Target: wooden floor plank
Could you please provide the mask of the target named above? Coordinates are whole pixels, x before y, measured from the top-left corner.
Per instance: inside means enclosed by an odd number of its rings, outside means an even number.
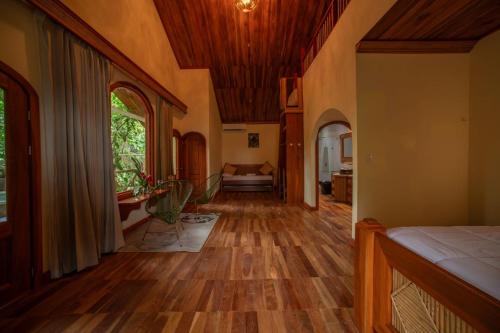
[[[319,212],[284,205],[267,193],[231,193],[219,195],[214,202],[203,207],[204,211],[222,213],[201,253],[121,253],[105,256],[99,266],[54,282],[46,288],[18,300],[8,308],[0,309],[0,331],[7,332],[274,332],[356,332],[353,320],[353,252],[351,234],[351,209],[348,205],[334,203],[330,197],[322,196]]]

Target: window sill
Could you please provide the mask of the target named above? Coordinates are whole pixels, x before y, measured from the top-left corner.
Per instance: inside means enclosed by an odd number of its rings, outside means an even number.
[[[120,201],[131,198],[133,197],[133,193],[130,189],[129,191],[126,191],[117,193],[118,202],[119,201]]]
[[[149,195],[143,195],[136,197],[135,197],[131,195],[120,199],[119,195],[118,202],[120,214],[120,218],[122,222],[126,220],[129,216],[132,211],[135,210],[140,209],[142,203],[146,201],[149,197]]]
[[[148,200],[150,196],[149,194],[146,194],[135,197],[133,196],[131,190],[130,192],[130,196],[122,198],[121,200],[119,196],[118,202],[120,214],[120,218],[122,222],[126,220],[131,212],[134,210],[140,209],[142,203]],[[127,192],[122,192],[125,193]]]

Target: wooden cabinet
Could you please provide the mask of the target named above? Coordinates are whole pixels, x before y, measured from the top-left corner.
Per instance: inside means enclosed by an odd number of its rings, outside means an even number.
[[[338,202],[342,202],[352,204],[352,175],[347,175],[335,173],[331,175],[332,181],[332,193],[334,200]]]
[[[303,183],[304,165],[303,134],[303,113],[285,113],[286,131],[285,139],[286,147],[286,179],[287,199],[287,203],[295,205],[302,204],[304,187]]]
[[[294,205],[303,205],[304,181],[304,148],[302,96],[302,83],[301,78],[294,77],[292,78],[282,78],[280,82],[282,111],[280,117],[280,147],[279,158],[278,173],[279,194],[282,199],[289,204]],[[295,87],[297,89],[298,99],[298,104],[292,106],[288,104],[288,98],[290,89]]]

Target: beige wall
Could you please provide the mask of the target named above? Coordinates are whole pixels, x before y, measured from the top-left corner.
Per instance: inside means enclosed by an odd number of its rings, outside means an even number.
[[[32,84],[36,91],[40,91],[40,80],[38,43],[36,41],[36,29],[32,9],[19,1],[15,0],[2,0],[0,3],[0,41],[2,46],[0,48],[0,60],[21,74],[26,80]]]
[[[359,54],[357,67],[358,103],[357,118],[358,140],[358,218],[373,217],[387,226],[428,225],[457,225],[468,224],[468,137],[469,97],[469,55],[409,55]]]
[[[185,75],[190,77],[189,81],[185,80],[179,83],[179,93],[183,96],[187,96],[186,103],[188,103],[188,113],[174,118],[174,126],[182,135],[193,130],[204,135],[207,140],[209,135],[209,85],[210,77],[207,69],[193,69],[191,70],[182,70]]]
[[[207,176],[220,170],[221,156],[221,135],[222,127],[217,104],[210,75],[208,69],[194,69],[190,70],[181,70],[192,79],[179,81],[179,92],[182,96],[186,96],[185,100],[188,105],[188,113],[184,115],[178,114],[174,118],[173,127],[179,131],[183,135],[189,132],[197,132],[202,134],[206,138],[207,158]]]
[[[177,80],[191,79],[180,74],[178,65],[163,27],[161,20],[156,10],[153,0],[112,0],[92,0],[90,5],[89,1],[75,0],[63,0],[61,1],[110,42],[161,84],[179,98],[186,104],[185,97],[179,95]]]
[[[277,169],[279,144],[279,124],[247,124],[247,131],[227,131],[222,134],[222,163],[245,164],[261,164],[267,161]],[[259,133],[260,148],[248,148],[248,133]]]
[[[304,153],[305,157],[304,174],[305,178],[304,185],[304,201],[311,206],[315,206],[315,142],[319,127],[329,121],[338,120],[349,120],[353,131],[353,166],[354,170],[353,221],[356,221],[357,205],[357,133],[355,111],[356,113],[356,55],[355,46],[370,29],[397,0],[357,0],[350,3],[313,63],[305,74],[303,82],[304,88]]]
[[[500,225],[500,135],[499,131],[500,119],[500,31],[481,40],[475,47],[471,53],[470,126],[470,162],[469,177],[470,194],[469,198],[470,210],[470,223],[475,224]]]
[[[166,88],[183,101],[189,107],[187,116],[178,115],[174,120],[174,127],[184,134],[191,131],[199,132],[205,136],[207,147],[207,155],[208,175],[214,168],[218,170],[220,163],[220,146],[216,143],[221,141],[217,136],[220,131],[215,129],[217,126],[218,108],[211,103],[210,97],[212,84],[208,69],[180,70],[159,16],[152,0],[137,1],[133,0],[94,0],[91,7],[85,1],[77,0],[62,0],[65,4],[108,40]]]

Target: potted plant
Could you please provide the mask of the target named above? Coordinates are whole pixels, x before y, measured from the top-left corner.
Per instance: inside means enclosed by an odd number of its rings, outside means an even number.
[[[136,175],[134,177],[136,181],[133,183],[137,184],[134,186],[133,193],[134,196],[148,195],[152,192],[154,185],[154,181],[152,175],[147,175],[143,170],[143,165],[141,161],[134,157],[131,157],[135,167],[133,171]]]

